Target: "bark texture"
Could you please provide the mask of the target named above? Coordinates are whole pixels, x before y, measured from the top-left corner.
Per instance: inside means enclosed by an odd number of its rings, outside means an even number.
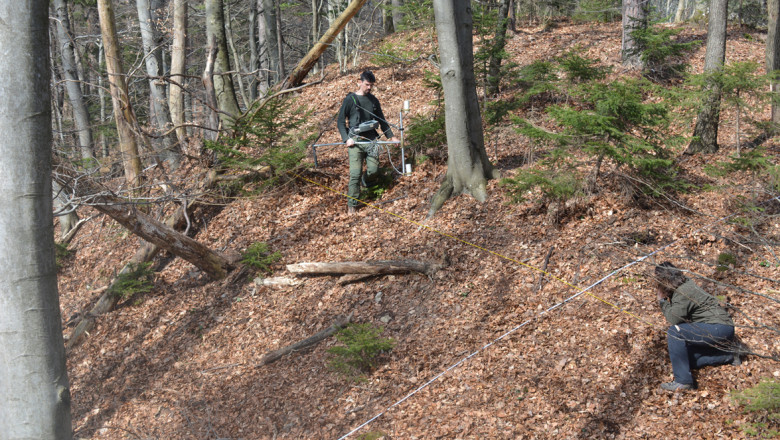
[[[715,83],[711,83],[706,86],[707,90],[707,95],[702,104],[693,133],[694,138],[686,150],[685,154],[704,153],[714,153],[718,151],[717,141],[719,124],[721,93],[720,87]],[[711,0],[710,9],[704,72],[713,72],[721,69],[725,60],[727,14],[727,0]]]
[[[219,110],[219,118],[225,128],[232,128],[234,121],[241,113],[235,93],[233,81],[230,73],[231,69],[226,37],[223,4],[223,0],[205,0],[206,10],[207,33],[209,40],[213,39],[217,51],[215,56],[213,70],[213,84]]]
[[[0,394],[2,401],[0,412],[0,437],[4,439],[72,439],[69,385],[66,368],[57,285],[52,211],[51,152],[51,119],[48,14],[48,1],[30,0],[4,3],[0,11],[0,45],[3,51],[3,61],[0,65],[0,131],[0,201],[3,207],[0,211]]]
[[[160,32],[156,24],[156,14],[154,10],[156,5],[147,0],[136,0],[137,9],[144,53],[146,71],[149,79],[150,96],[149,96],[155,130],[157,136],[154,142],[157,152],[168,164],[174,168],[178,167],[180,156],[175,148],[176,142],[166,133],[170,129],[171,119],[167,103],[165,83],[162,77],[162,41],[160,37]]]
[[[636,53],[637,45],[631,33],[637,29],[641,29],[647,26],[647,6],[648,0],[624,0],[622,8],[622,43],[621,52],[623,65],[631,67],[635,67],[642,68],[642,63],[640,54]]]
[[[498,24],[495,31],[494,37],[492,43],[491,54],[488,65],[488,94],[493,95],[499,93],[500,79],[500,70],[503,59],[503,53],[506,42],[506,35],[508,27],[508,17],[511,0],[501,0],[498,13]]]
[[[780,14],[780,0],[767,0],[768,20],[768,29],[765,58],[766,58],[766,71],[769,72],[780,69],[780,25],[777,18]],[[773,100],[771,110],[771,116],[773,124],[772,132],[776,133],[780,124],[780,110],[777,102]],[[776,95],[780,86],[779,82],[773,81],[771,85],[772,95]]]
[[[137,124],[135,115],[130,102],[125,75],[123,70],[119,48],[114,14],[111,0],[97,0],[98,12],[107,70],[113,107],[126,179],[131,188],[139,188],[142,169],[138,151],[138,144],[135,129]]]
[[[78,77],[77,59],[74,48],[73,35],[70,24],[66,0],[53,0],[56,17],[57,41],[60,51],[66,90],[68,94],[68,98],[73,110],[73,114],[79,141],[79,148],[82,159],[90,159],[94,157],[92,135],[89,114],[83,96]]]
[[[180,144],[184,143],[187,137],[184,114],[183,88],[186,83],[186,78],[183,76],[186,68],[186,39],[188,24],[188,0],[174,0],[173,5],[173,39],[171,51],[171,79],[174,83],[170,85],[169,100],[169,110],[171,114],[171,120],[176,128],[176,135]]]
[[[488,179],[498,177],[498,174],[488,159],[484,144],[481,116],[476,91],[476,83],[473,68],[472,13],[469,0],[434,0],[434,10],[441,62],[440,69],[445,101],[445,119],[448,148],[448,168],[444,183],[434,198],[427,217],[432,217],[448,198],[464,193],[469,194],[479,201],[484,201],[487,197],[486,185]]]

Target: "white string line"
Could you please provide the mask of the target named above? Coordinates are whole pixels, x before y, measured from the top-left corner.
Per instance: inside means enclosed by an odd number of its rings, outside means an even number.
[[[644,256],[634,260],[613,271],[582,290],[541,312],[537,315],[528,319],[460,360],[435,376],[428,381],[382,411],[338,439],[343,440],[350,436],[413,396],[443,376],[463,363],[531,322],[558,308],[568,303],[597,286],[609,278],[622,271],[645,260],[650,257],[670,247],[684,239],[711,227],[737,214],[733,213],[685,235],[667,244]],[[780,197],[776,197],[771,200],[776,200],[780,201]]]

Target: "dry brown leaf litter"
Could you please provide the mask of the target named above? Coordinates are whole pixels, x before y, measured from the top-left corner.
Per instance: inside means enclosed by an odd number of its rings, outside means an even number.
[[[708,368],[698,373],[699,391],[674,395],[659,392],[657,384],[670,379],[662,317],[647,286],[646,267],[635,266],[594,289],[593,293],[642,317],[650,326],[587,296],[538,319],[541,312],[576,291],[548,277],[538,293],[539,273],[373,209],[362,209],[356,217],[346,217],[344,197],[299,181],[259,198],[233,201],[205,224],[199,220],[197,239],[213,248],[242,250],[256,241],[265,241],[284,255],[283,263],[402,258],[436,260],[448,257],[452,265],[429,279],[420,275],[384,277],[341,287],[334,278],[308,278],[299,286],[279,290],[245,284],[210,283],[188,263],[169,259],[157,276],[155,290],[102,317],[85,342],[67,354],[77,436],[100,439],[337,438],[389,406],[454,363],[528,318],[534,321],[441,378],[361,431],[383,431],[394,439],[471,438],[741,438],[745,417],[728,400],[728,390],[754,385],[761,377],[780,375],[778,364],[753,358],[741,367]],[[721,198],[698,192],[680,196],[682,202],[702,214],[627,206],[611,187],[584,209],[581,218],[551,228],[531,203],[511,206],[492,182],[488,201],[479,205],[466,196],[453,199],[426,225],[537,268],[551,247],[555,247],[547,271],[578,286],[586,286],[639,254],[681,237],[733,209],[726,201],[743,192],[738,181]],[[399,344],[365,383],[351,384],[327,370],[325,351],[332,341],[258,369],[254,365],[263,354],[308,336],[330,325],[338,316],[354,312],[356,321],[378,323],[381,316],[391,316],[385,332]],[[76,256],[60,273],[60,291],[64,321],[86,310],[99,294],[89,292],[104,285],[140,243],[102,216],[90,222],[75,240]],[[510,38],[508,49],[520,64],[557,56],[579,44],[591,55],[617,68],[621,34],[616,24],[561,25],[550,31],[527,28]],[[433,93],[422,86],[422,69],[434,69],[428,61],[419,61],[407,67],[374,69],[381,83],[377,92],[389,117],[399,110],[403,100],[412,100],[413,114],[426,112]],[[442,164],[424,163],[385,194],[383,208],[421,223],[444,170]],[[356,73],[337,77],[330,68],[323,83],[303,90],[300,99],[318,109],[313,118],[332,127],[319,141],[332,142],[339,138],[332,119],[343,96],[354,88]],[[723,240],[704,231],[684,239],[664,255],[712,261],[726,249]],[[322,153],[322,168],[311,177],[342,192],[347,186],[347,163],[338,147]],[[513,158],[527,153],[529,145],[510,130],[503,130],[496,151],[499,168],[511,176]],[[765,320],[778,322],[777,308],[756,297],[728,291],[731,301]],[[727,59],[761,61],[762,45],[731,32]],[[752,255],[732,248],[748,272],[777,279],[777,268],[758,266],[766,251],[757,246]],[[755,349],[778,352],[777,341],[765,338],[765,333],[738,330]],[[652,231],[655,241],[639,250],[618,243],[635,231]],[[758,291],[777,288],[762,280],[731,274],[728,282]],[[725,110],[720,140],[728,147],[733,139],[733,117]],[[699,173],[703,159],[696,157],[686,167],[688,174]],[[694,69],[700,69],[704,48],[693,59]],[[431,51],[421,36],[420,54]],[[776,223],[766,233],[778,237]],[[711,276],[704,266],[690,267]],[[713,178],[695,175],[705,183]],[[275,274],[285,274],[281,263]]]

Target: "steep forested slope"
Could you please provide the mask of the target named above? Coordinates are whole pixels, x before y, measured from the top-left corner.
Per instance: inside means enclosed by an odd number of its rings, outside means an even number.
[[[348,217],[344,195],[348,177],[346,155],[340,147],[320,151],[320,166],[260,195],[233,199],[223,206],[198,211],[192,216],[197,239],[214,249],[242,251],[254,242],[266,242],[284,257],[273,268],[275,276],[287,276],[283,263],[409,259],[449,263],[430,277],[417,274],[376,277],[342,286],[336,277],[301,278],[298,285],[275,289],[253,283],[250,276],[211,283],[188,263],[162,256],[152,292],[136,295],[103,317],[86,340],[68,352],[75,429],[80,438],[217,439],[338,438],[381,412],[381,416],[353,436],[382,432],[395,439],[428,438],[741,438],[748,418],[730,400],[729,391],[755,385],[761,378],[780,376],[780,367],[776,361],[751,356],[741,367],[708,368],[697,373],[700,390],[670,395],[657,387],[671,377],[662,318],[652,288],[652,264],[668,260],[717,282],[701,282],[715,294],[723,295],[742,312],[735,315],[741,339],[758,353],[778,355],[778,335],[757,324],[779,326],[778,303],[756,293],[778,298],[778,201],[765,204],[758,234],[722,218],[739,212],[741,200],[754,196],[759,184],[749,172],[716,179],[702,172],[704,163],[724,160],[733,149],[734,117],[727,109],[722,117],[720,154],[681,159],[682,177],[693,184],[689,191],[637,202],[624,196],[620,184],[606,175],[599,193],[583,199],[557,224],[551,223],[537,200],[511,205],[503,187],[491,182],[488,200],[480,205],[464,195],[447,203],[433,220],[423,221],[446,166],[435,158],[416,164],[411,176],[397,178],[375,206]],[[71,246],[76,251],[59,272],[64,324],[89,309],[100,289],[140,243],[107,218],[94,217]],[[334,339],[260,367],[263,354],[312,335],[349,313],[353,321],[382,325],[397,344],[363,382],[352,382],[328,370],[327,351]],[[509,39],[507,49],[520,66],[558,56],[578,44],[588,56],[614,67],[612,76],[635,75],[619,68],[620,25],[561,23],[552,29],[524,28]],[[403,100],[412,100],[413,115],[432,111],[435,92],[423,86],[423,71],[435,69],[425,54],[434,52],[430,31],[392,37],[422,55],[418,62],[374,68],[379,80],[378,95],[388,116],[397,114]],[[340,77],[329,67],[322,83],[302,90],[297,101],[313,106],[311,121],[327,129],[320,142],[338,140],[334,117],[343,96],[355,87],[356,72]],[[488,154],[505,176],[511,176],[544,148],[517,134],[507,120],[491,130]],[[734,30],[729,35],[727,60],[761,60],[763,51],[758,34]],[[474,352],[478,352],[401,403],[394,404]],[[716,264],[722,252],[735,257],[729,270],[717,271]],[[596,281],[657,249],[654,257]],[[701,68],[704,48],[690,56],[694,71]],[[557,308],[550,309],[590,285],[588,292]],[[774,141],[766,145],[769,157],[777,158],[778,147]]]

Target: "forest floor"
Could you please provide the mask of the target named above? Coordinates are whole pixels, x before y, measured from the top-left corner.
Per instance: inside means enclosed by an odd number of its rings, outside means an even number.
[[[299,285],[273,289],[251,280],[211,282],[190,264],[168,256],[158,257],[153,291],[133,297],[102,318],[82,343],[67,352],[74,428],[79,439],[337,439],[380,414],[349,438],[433,439],[532,438],[746,438],[743,428],[751,419],[730,399],[730,392],[756,385],[762,378],[780,378],[780,363],[752,355],[740,366],[707,367],[696,374],[699,390],[680,393],[661,392],[659,383],[672,380],[663,319],[651,284],[652,264],[667,260],[718,282],[699,283],[736,306],[737,335],[756,353],[780,354],[780,337],[756,324],[780,325],[778,304],[760,294],[778,298],[779,202],[769,203],[757,234],[721,219],[739,210],[739,200],[754,197],[758,180],[746,173],[716,179],[701,172],[704,163],[725,160],[734,150],[734,113],[726,108],[722,116],[719,154],[681,158],[682,177],[695,184],[691,191],[641,203],[625,199],[621,186],[603,177],[599,194],[584,200],[558,224],[548,222],[545,207],[534,201],[514,205],[496,181],[489,183],[489,198],[482,204],[465,195],[449,201],[430,222],[424,219],[447,166],[436,158],[415,165],[412,176],[398,177],[376,206],[346,214],[347,160],[343,148],[322,149],[319,167],[280,187],[192,215],[195,238],[213,249],[243,251],[254,242],[266,242],[283,256],[271,276],[288,276],[285,263],[411,259],[450,264],[430,277],[420,274],[381,276],[343,286],[331,276],[302,278]],[[76,252],[60,269],[59,288],[66,336],[76,316],[87,312],[109,280],[141,243],[107,217],[96,216],[80,231],[70,247]],[[329,370],[327,349],[337,343],[333,338],[268,365],[257,365],[264,354],[315,334],[349,313],[354,322],[381,324],[397,344],[363,382],[353,382]],[[507,50],[519,65],[558,56],[577,45],[620,75],[620,24],[561,23],[551,29],[524,27],[510,37]],[[395,121],[403,100],[412,101],[412,115],[432,111],[433,91],[423,85],[423,71],[436,69],[426,58],[433,51],[432,30],[393,36],[393,44],[408,46],[422,57],[413,63],[388,67],[373,66],[378,79],[377,94],[390,121]],[[301,90],[299,101],[315,108],[312,119],[328,129],[319,142],[336,142],[335,115],[344,96],[355,89],[357,71],[338,76],[330,66],[322,83]],[[537,150],[507,123],[488,132],[488,154],[504,176],[512,176]],[[763,65],[763,36],[755,31],[730,30],[726,61],[753,60]],[[729,271],[716,271],[717,256],[725,251],[736,257]],[[692,70],[701,71],[704,47],[691,56]],[[778,157],[777,139],[765,144],[768,154]],[[683,34],[705,39],[704,31],[690,28]],[[549,309],[586,288],[591,288],[560,307]],[[656,250],[651,260],[625,266]],[[540,282],[540,267],[550,273]],[[361,67],[372,67],[367,54]]]

